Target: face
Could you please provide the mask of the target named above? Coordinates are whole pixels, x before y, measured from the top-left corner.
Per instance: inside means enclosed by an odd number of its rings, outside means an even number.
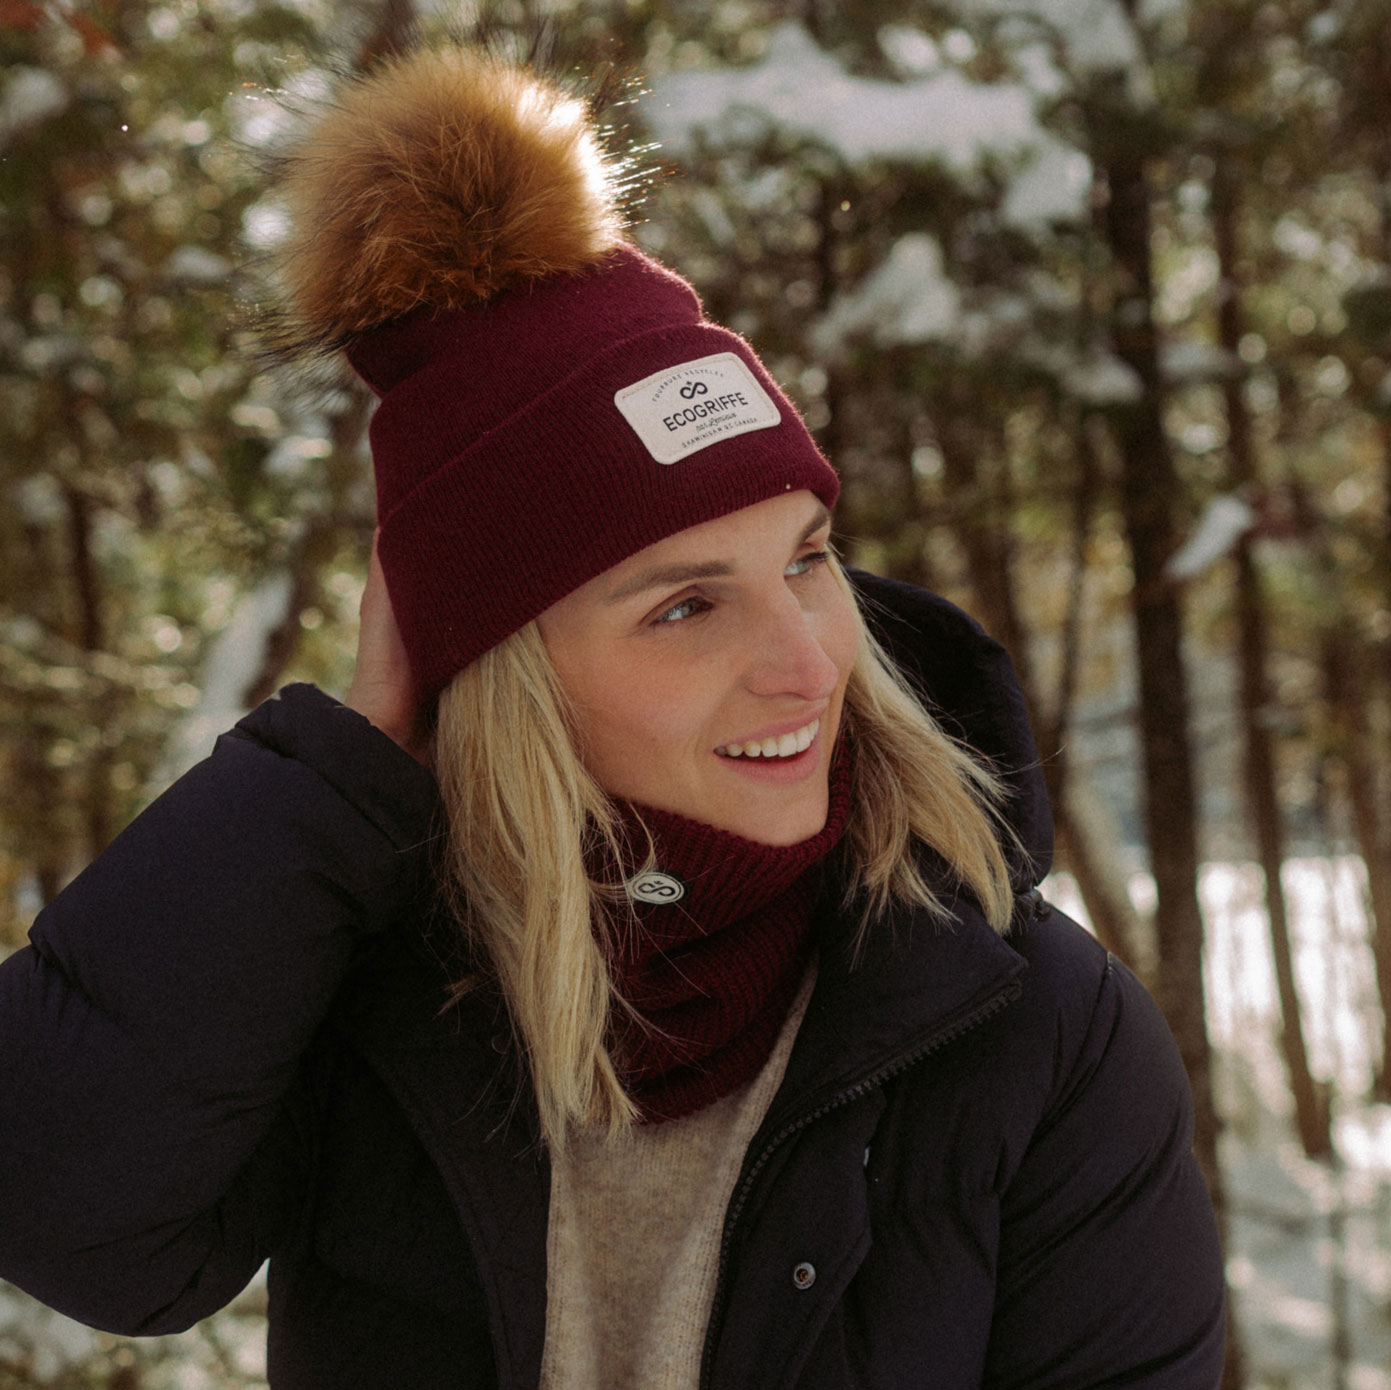
[[[676,813],[762,843],[787,846],[816,834],[827,820],[829,759],[841,718],[845,688],[859,642],[853,602],[826,566],[831,517],[815,495],[805,491],[780,496],[685,531],[652,545],[576,590],[540,616],[539,627],[549,654],[580,719],[581,757],[609,795]]]

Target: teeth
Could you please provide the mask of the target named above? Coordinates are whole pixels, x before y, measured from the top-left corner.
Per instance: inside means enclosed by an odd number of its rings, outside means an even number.
[[[777,757],[784,758],[793,756],[809,747],[819,728],[819,719],[799,730],[774,738],[727,745],[715,750],[726,757]]]

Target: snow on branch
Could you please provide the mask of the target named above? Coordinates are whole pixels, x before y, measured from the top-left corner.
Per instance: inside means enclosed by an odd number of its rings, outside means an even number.
[[[1034,93],[1020,81],[974,82],[952,67],[938,67],[910,80],[896,82],[850,74],[834,57],[820,49],[800,22],[787,21],[774,28],[764,59],[747,67],[674,72],[656,80],[645,114],[655,136],[678,153],[691,148],[697,131],[719,143],[747,139],[751,131],[772,128],[828,146],[851,166],[881,159],[940,163],[960,176],[975,175],[986,160],[1018,171],[1006,192],[1000,214],[1020,226],[1043,220],[1080,220],[1085,217],[1091,169],[1086,156],[1045,129],[1037,118]]]
[[[1167,578],[1176,582],[1193,579],[1229,554],[1238,541],[1257,524],[1258,516],[1250,504],[1236,496],[1224,493],[1210,500],[1189,537],[1169,558],[1164,571]]]
[[[870,335],[879,346],[919,344],[948,337],[958,325],[960,314],[960,292],[944,272],[941,247],[935,238],[925,233],[910,233],[897,240],[886,260],[873,270],[852,292],[837,294],[826,314],[811,331],[811,343],[818,353],[834,359],[847,339],[860,335]]]

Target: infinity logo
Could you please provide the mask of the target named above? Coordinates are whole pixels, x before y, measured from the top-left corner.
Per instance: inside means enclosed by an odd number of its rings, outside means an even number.
[[[672,903],[681,899],[685,893],[685,887],[680,880],[673,876],[658,872],[653,872],[632,878],[625,886],[630,897],[634,900],[653,903]]]
[[[683,399],[689,400],[701,395],[708,394],[709,389],[707,384],[701,381],[696,381],[680,388],[680,394]]]

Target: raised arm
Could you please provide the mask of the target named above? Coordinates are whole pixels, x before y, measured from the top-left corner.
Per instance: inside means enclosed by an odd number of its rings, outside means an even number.
[[[310,1155],[313,1042],[340,981],[366,940],[418,910],[427,887],[426,843],[436,806],[433,778],[367,719],[308,686],[292,686],[256,710],[142,815],[39,916],[27,947],[0,965],[0,1275],[74,1317],[111,1330],[146,1334],[185,1327],[233,1297],[278,1242],[301,1197]]]

